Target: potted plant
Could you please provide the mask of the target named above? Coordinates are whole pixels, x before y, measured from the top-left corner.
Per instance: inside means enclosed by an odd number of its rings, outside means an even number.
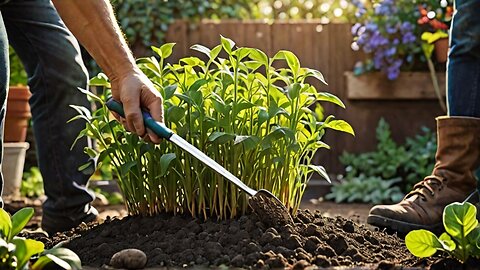
[[[2,168],[5,184],[3,194],[8,195],[15,196],[19,195],[19,191],[21,183],[25,159],[26,150],[29,148],[29,143],[25,142],[28,125],[31,115],[28,101],[31,95],[27,85],[27,77],[24,68],[15,52],[10,47],[10,85],[8,93],[4,132],[4,148]]]

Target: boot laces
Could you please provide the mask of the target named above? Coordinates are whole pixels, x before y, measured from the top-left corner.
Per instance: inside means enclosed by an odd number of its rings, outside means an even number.
[[[436,175],[432,175],[425,177],[424,180],[414,185],[413,189],[408,195],[408,197],[415,195],[417,195],[421,196],[423,200],[424,200],[428,199],[427,198],[425,191],[429,192],[431,197],[435,196],[435,191],[436,189],[440,190],[444,187],[443,186],[446,181],[446,179]]]

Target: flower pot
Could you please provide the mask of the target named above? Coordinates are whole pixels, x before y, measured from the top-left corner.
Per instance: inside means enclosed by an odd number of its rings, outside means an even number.
[[[16,143],[4,143],[4,149],[2,167],[3,176],[4,182],[4,186],[3,195],[15,197],[20,195],[20,188],[22,179],[25,160],[25,155],[26,151],[29,147],[29,142],[18,142]]]
[[[28,86],[11,86],[8,93],[6,115],[5,119],[4,140],[6,142],[25,142],[26,138],[28,123],[31,116],[30,111],[29,103],[28,102],[31,95]]]
[[[448,38],[441,38],[434,43],[435,47],[435,54],[436,58],[439,63],[444,63],[446,62],[448,58],[449,40]]]

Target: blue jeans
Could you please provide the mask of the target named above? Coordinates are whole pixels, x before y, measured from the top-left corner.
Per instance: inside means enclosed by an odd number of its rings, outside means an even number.
[[[37,149],[38,164],[44,180],[44,188],[47,198],[43,206],[44,216],[76,218],[89,210],[89,204],[94,198],[93,192],[87,190],[86,185],[90,176],[80,172],[78,168],[89,161],[89,157],[83,152],[84,147],[90,145],[90,140],[82,139],[71,149],[73,143],[78,134],[85,126],[85,122],[80,121],[66,122],[77,114],[69,105],[74,104],[89,108],[90,104],[85,95],[78,91],[76,87],[86,88],[88,79],[87,72],[80,55],[80,49],[77,41],[64,25],[51,2],[47,0],[14,0],[0,5],[0,13],[2,17],[0,21],[0,92],[1,118],[3,123],[8,82],[8,42],[14,48],[25,67],[28,77],[28,84],[32,93],[30,100],[33,126]]]
[[[455,0],[456,12],[451,27],[449,59],[447,66],[447,92],[448,110],[450,116],[467,116],[480,118],[480,17],[478,13],[480,10],[480,0]]]

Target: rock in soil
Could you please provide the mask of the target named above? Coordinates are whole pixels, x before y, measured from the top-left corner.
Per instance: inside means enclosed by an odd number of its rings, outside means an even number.
[[[124,249],[114,254],[111,259],[109,265],[115,268],[120,269],[143,269],[147,262],[147,258],[146,254],[142,251],[138,249]]]
[[[185,215],[162,214],[154,217],[128,217],[121,219],[107,220],[102,224],[63,234],[58,234],[46,245],[49,247],[61,241],[69,240],[65,246],[76,252],[85,266],[98,267],[109,264],[111,256],[124,249],[138,249],[144,252],[148,258],[146,267],[156,267],[217,266],[222,265],[247,268],[292,268],[299,269],[315,267],[333,267],[337,266],[364,267],[375,269],[422,269],[431,265],[439,257],[428,260],[415,258],[406,248],[402,239],[381,231],[377,231],[338,216],[334,218],[323,217],[320,212],[312,212],[308,210],[300,210],[294,220],[294,226],[288,225],[273,228],[259,221],[255,214],[246,215],[236,219],[221,221],[214,219],[201,220]]]

